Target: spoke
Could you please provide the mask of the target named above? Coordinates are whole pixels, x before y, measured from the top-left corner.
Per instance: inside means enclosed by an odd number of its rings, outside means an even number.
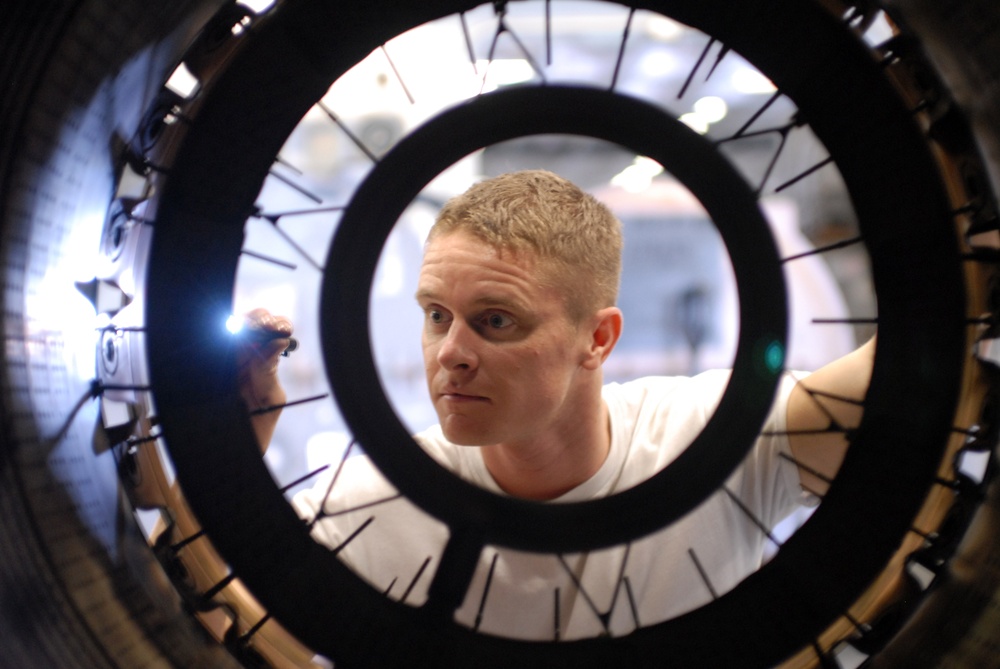
[[[760,137],[771,134],[787,134],[791,129],[795,127],[794,123],[757,130],[752,132],[741,131],[729,136],[714,140],[716,145],[720,145],[724,143]]]
[[[402,494],[397,494],[385,497],[369,502],[349,507],[338,511],[325,513],[323,517],[327,518],[340,516],[381,505],[401,498]]]
[[[176,543],[169,546],[170,550],[175,553],[179,551],[203,536],[205,536],[205,530],[199,530],[199,531],[188,537]]]
[[[248,643],[253,636],[271,619],[272,615],[268,612],[263,615],[260,620],[256,623],[244,634],[239,637],[238,641],[244,644]]]
[[[861,622],[854,617],[849,611],[845,611],[842,615],[861,635],[868,634],[871,630],[871,626]]]
[[[429,555],[425,559],[419,568],[400,599],[400,603],[405,603],[411,593],[423,574],[432,559]]]
[[[480,94],[484,93],[490,67],[495,58],[497,46],[502,35],[508,34],[533,70],[540,78],[543,84],[546,80],[543,70],[518,36],[506,23],[507,2],[494,2],[494,7],[497,18],[497,25],[489,49],[486,67],[483,73],[480,89]]]
[[[268,413],[290,407],[304,404],[326,399],[330,395],[327,393],[322,394],[309,397],[276,405],[273,405],[250,411],[250,415],[254,416]]]
[[[765,102],[735,134],[733,139],[742,137],[751,126],[783,95],[780,91],[777,91]]]
[[[637,603],[634,594],[630,580],[626,575],[623,580],[625,589],[633,619],[634,624],[637,629],[641,627],[638,611]]]
[[[61,441],[69,431],[78,414],[87,403],[101,395],[104,390],[113,390],[117,389],[130,390],[141,388],[137,386],[133,387],[103,385],[99,380],[95,380],[90,383],[87,389],[69,412],[65,421],[60,427],[56,434],[44,441],[51,446],[53,446]]]
[[[872,318],[815,318],[810,320],[814,324],[835,324],[858,325],[876,325],[880,322],[877,317]]]
[[[374,516],[370,516],[353,532],[331,551],[335,556],[343,550],[356,538],[371,525],[374,520]]]
[[[778,146],[769,162],[761,179],[755,191],[755,195],[759,197],[763,192],[766,185],[786,145],[790,130],[794,126],[788,125],[780,133],[780,138]]]
[[[776,547],[780,548],[783,544],[773,534],[770,528],[758,518],[742,500],[724,485],[722,489],[725,493],[747,517],[747,518],[763,532],[767,539],[771,541]]]
[[[941,477],[935,477],[933,483],[940,486],[953,490],[957,491],[961,489],[962,485],[961,481],[955,480],[951,480],[945,479]]]
[[[561,601],[560,603],[561,590],[557,586],[554,590],[554,640],[559,642],[561,633]]]
[[[689,548],[688,553],[703,582],[707,588],[713,600],[718,600],[718,594],[711,581],[706,570],[697,556],[693,548]]]
[[[812,475],[827,484],[832,484],[833,480],[831,477],[821,473],[814,468],[798,460],[791,455],[784,452],[780,452],[779,456],[794,464],[798,468]]]
[[[842,432],[849,439],[854,428],[849,428],[841,424],[823,402],[818,399],[823,398],[864,408],[864,400],[852,398],[837,394],[810,388],[802,381],[797,381],[797,385],[805,391],[816,407],[825,415],[829,422],[828,427],[824,430],[809,431],[811,430],[794,431],[794,434],[804,434],[828,432]],[[793,434],[792,431],[786,434]]]
[[[551,29],[552,25],[551,8],[551,0],[545,0],[545,31],[546,53],[546,62],[547,66],[552,66],[552,34]]]
[[[705,78],[706,83],[710,79],[712,75],[716,70],[718,66],[724,58],[731,50],[729,46],[722,45],[718,54],[714,62]]]
[[[344,450],[337,468],[332,476],[326,492],[323,497],[319,510],[315,517],[307,524],[310,529],[321,519],[325,516],[326,510],[326,505],[332,493],[333,489],[356,442],[352,440]]]
[[[813,639],[811,642],[812,647],[817,656],[821,669],[839,669],[839,663],[837,663],[828,656],[823,650],[817,639]]]
[[[280,181],[307,198],[318,204],[323,202],[322,198],[314,194],[309,190],[293,181],[292,179],[273,169],[269,170],[269,175]]]
[[[275,225],[282,218],[308,215],[321,213],[336,212],[342,211],[346,208],[343,204],[334,206],[320,207],[314,208],[293,210],[275,213],[258,212],[253,215],[256,217],[265,219]]]
[[[625,50],[630,34],[631,27],[636,9],[634,7],[630,9],[626,23],[624,27],[616,61],[611,84],[609,90],[614,91],[617,85]]]
[[[629,558],[631,549],[631,542],[625,546],[625,552],[620,567],[615,590],[612,595],[610,607],[608,613],[609,621],[618,600],[618,596],[623,586],[625,579],[625,572]]]
[[[797,183],[808,176],[814,173],[833,162],[833,158],[831,156],[808,168],[775,188],[775,193],[778,193]]]
[[[304,482],[312,478],[329,469],[329,465],[324,465],[296,479],[280,488],[280,492],[284,493]]]
[[[513,29],[506,23],[506,3],[503,3],[504,9],[499,13],[500,29],[498,35],[505,34],[509,35],[522,54],[529,63],[534,71],[541,77],[543,84],[545,81],[543,70],[524,43]]]
[[[821,254],[855,245],[863,241],[863,237],[859,235],[855,237],[832,243],[828,245],[805,252],[786,257],[781,260],[783,264],[791,261]]]
[[[368,157],[373,164],[378,164],[379,160],[373,151],[368,147],[364,143],[361,139],[350,130],[328,105],[321,101],[316,104],[327,116],[333,122],[345,133],[352,143]]]
[[[701,53],[687,77],[676,98],[679,100],[683,98],[693,80],[696,73],[701,66],[711,48],[715,43],[716,41],[714,37],[710,37],[708,42]]]
[[[482,538],[476,531],[452,528],[452,533],[442,553],[438,567],[428,590],[428,598],[423,607],[430,615],[450,620],[458,607],[462,604],[476,570],[483,547]]]
[[[469,30],[465,12],[461,12],[459,15],[460,21],[468,55],[473,68],[473,73],[478,75],[478,67],[474,48]]]
[[[158,434],[141,437],[129,437],[125,442],[125,446],[130,450],[137,446],[154,442],[159,439],[163,434]]]
[[[584,599],[589,608],[601,623],[604,629],[605,633],[610,634],[609,623],[609,614],[605,613],[601,613],[593,599],[584,587],[579,577],[570,567],[562,554],[558,554],[557,556],[560,563],[572,581],[577,590]]]
[[[318,262],[297,242],[285,231],[278,225],[277,219],[266,218],[270,222],[273,230],[299,255],[310,265],[319,272],[322,273],[324,270],[323,266]]]
[[[291,270],[297,269],[297,266],[293,263],[288,262],[281,260],[252,251],[245,249],[241,249],[240,254],[260,260],[281,267]]]
[[[200,600],[206,604],[210,603],[212,599],[237,578],[237,576],[233,571],[225,577],[203,593]]]
[[[488,597],[494,574],[499,553],[494,553],[492,558],[484,587],[479,604],[476,617],[474,623],[473,630],[478,632],[481,624],[486,602]]]
[[[393,60],[387,50],[385,44],[381,44],[380,48],[403,91],[411,105],[415,104],[415,101],[409,89],[402,78]]]

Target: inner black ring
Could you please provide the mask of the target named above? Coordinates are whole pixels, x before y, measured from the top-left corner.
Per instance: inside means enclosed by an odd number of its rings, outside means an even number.
[[[550,86],[507,89],[481,96],[441,114],[402,141],[382,159],[358,189],[340,223],[327,260],[321,295],[321,332],[328,375],[347,424],[375,463],[406,497],[453,528],[472,530],[486,542],[542,552],[584,551],[631,541],[673,522],[716,491],[751,448],[770,409],[781,372],[786,341],[787,315],[783,277],[773,238],[748,185],[707,140],[659,108],[642,101],[598,89]],[[395,223],[427,183],[452,164],[477,149],[509,139],[538,134],[571,134],[606,140],[658,161],[700,200],[720,232],[732,261],[740,299],[740,334],[731,378],[717,409],[697,439],[669,466],[638,486],[604,499],[572,504],[541,504],[499,496],[463,481],[443,469],[414,442],[393,411],[380,385],[369,342],[369,291],[359,290],[359,282],[371,283],[384,241]]]

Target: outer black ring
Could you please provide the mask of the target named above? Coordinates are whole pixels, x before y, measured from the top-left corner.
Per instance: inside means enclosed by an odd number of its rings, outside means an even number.
[[[496,91],[445,111],[406,137],[376,165],[354,195],[342,218],[328,256],[321,296],[321,332],[329,380],[352,433],[387,477],[405,496],[452,527],[477,533],[484,542],[540,552],[577,552],[628,542],[671,523],[716,491],[753,446],[770,408],[781,370],[765,361],[770,346],[785,348],[787,310],[782,272],[773,238],[747,183],[707,140],[657,107],[633,98],[591,88],[530,86]],[[701,200],[720,232],[732,260],[740,298],[740,332],[732,376],[718,408],[702,432],[678,459],[645,483],[605,499],[569,504],[537,504],[496,495],[457,479],[416,446],[386,400],[371,353],[368,316],[369,292],[357,289],[360,284],[370,286],[385,238],[419,192],[440,172],[477,149],[506,140],[536,134],[571,134],[603,139],[657,160]]]
[[[338,666],[539,667],[661,666],[667,659],[678,666],[771,666],[813,639],[859,595],[898,547],[933,480],[950,428],[963,360],[964,294],[950,208],[928,148],[910,115],[861,44],[817,4],[795,0],[648,2],[643,5],[704,30],[752,61],[794,101],[834,157],[851,194],[871,258],[880,308],[879,346],[864,421],[831,492],[813,517],[766,566],[715,602],[675,620],[639,630],[628,637],[561,644],[528,644],[477,635],[433,615],[385,601],[311,540],[274,485],[256,452],[245,411],[236,398],[234,355],[219,343],[220,316],[228,311],[245,216],[276,152],[293,126],[336,76],[387,39],[427,20],[469,8],[460,0],[431,0],[401,6],[393,0],[354,3],[325,0],[288,0],[274,19],[207,89],[197,116],[176,156],[161,196],[149,266],[146,313],[150,371],[163,431],[187,498],[217,548],[270,612],[310,646],[337,659]]]

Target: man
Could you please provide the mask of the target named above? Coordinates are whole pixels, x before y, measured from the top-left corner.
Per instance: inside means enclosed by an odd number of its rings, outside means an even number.
[[[694,378],[650,378],[604,386],[601,367],[621,336],[624,316],[615,305],[621,268],[621,226],[607,208],[566,180],[544,171],[525,171],[486,180],[446,204],[428,238],[416,296],[425,317],[422,339],[427,384],[440,424],[415,438],[428,453],[457,475],[496,492],[541,501],[569,502],[604,497],[637,484],[668,464],[697,436],[725,387],[727,373],[713,371]],[[824,396],[862,397],[870,375],[873,342],[799,382],[783,379],[765,434],[720,491],[671,527],[622,547],[570,556],[535,555],[487,546],[456,620],[481,631],[534,640],[623,634],[707,603],[760,566],[768,537],[759,524],[771,528],[801,503],[804,490],[821,495],[843,456],[847,442],[836,432],[783,437],[857,422],[859,409],[850,403],[822,399],[808,390],[823,390]],[[352,458],[335,482],[329,477],[295,499],[296,510],[306,519],[321,518],[312,526],[315,539],[333,548],[375,587],[417,605],[423,600],[448,529],[401,499],[342,515],[330,514],[390,498],[394,491],[365,458]],[[250,407],[279,403],[284,399],[275,372],[282,339],[250,358],[243,387]],[[290,335],[291,325],[262,311],[250,316],[253,326]],[[276,416],[257,416],[260,443],[268,443]]]

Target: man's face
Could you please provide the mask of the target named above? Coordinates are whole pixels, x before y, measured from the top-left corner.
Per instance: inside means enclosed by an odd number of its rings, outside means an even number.
[[[429,391],[446,438],[461,445],[530,444],[538,439],[566,432],[566,426],[577,420],[582,388],[577,378],[591,339],[584,327],[577,327],[568,316],[563,296],[543,278],[541,265],[533,253],[497,249],[464,232],[453,232],[433,240],[426,249],[416,297],[425,315],[422,342]]]

